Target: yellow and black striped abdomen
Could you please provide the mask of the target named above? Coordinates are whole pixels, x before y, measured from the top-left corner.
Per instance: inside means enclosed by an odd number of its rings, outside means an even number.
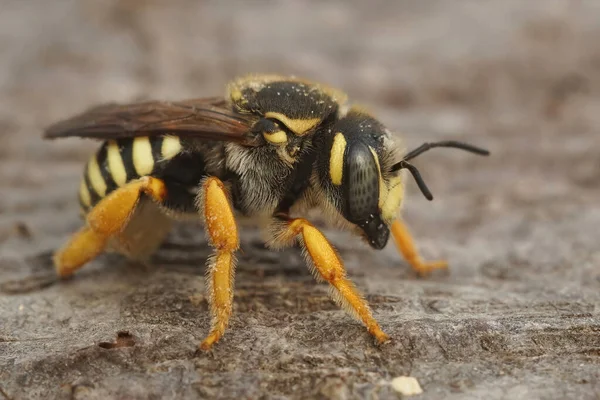
[[[175,136],[168,135],[164,136],[129,138],[105,141],[97,152],[87,163],[79,191],[79,199],[82,209],[85,213],[100,200],[114,190],[137,178],[154,174],[164,164],[182,152],[182,145],[179,138]]]

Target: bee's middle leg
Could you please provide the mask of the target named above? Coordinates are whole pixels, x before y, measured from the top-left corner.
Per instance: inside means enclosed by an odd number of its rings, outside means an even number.
[[[212,317],[211,329],[209,334],[200,345],[201,350],[209,350],[223,335],[228,324],[232,311],[232,304],[234,287],[235,259],[235,252],[239,247],[239,241],[237,228],[232,209],[228,198],[226,189],[221,181],[215,177],[210,177],[202,182],[199,206],[203,215],[209,243],[215,251],[208,261],[207,278],[207,287]]]
[[[333,247],[322,233],[305,219],[298,218],[285,220],[283,227],[276,228],[276,238],[269,245],[273,247],[280,247],[293,244],[297,238],[306,254],[307,261],[314,267],[313,272],[317,279],[322,278],[332,286],[332,297],[338,304],[353,316],[362,321],[367,328],[368,332],[376,338],[377,342],[381,344],[389,341],[389,336],[382,331],[378,323],[373,316],[369,306],[352,282],[347,278],[345,269],[342,260]]]

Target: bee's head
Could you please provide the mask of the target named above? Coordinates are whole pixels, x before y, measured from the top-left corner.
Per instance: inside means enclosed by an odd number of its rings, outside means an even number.
[[[479,155],[489,155],[488,151],[465,143],[450,141],[426,143],[408,153],[398,162],[394,163],[395,150],[390,133],[382,124],[369,115],[357,109],[351,109],[346,115],[331,126],[322,136],[322,153],[318,154],[317,168],[319,179],[327,200],[346,220],[355,226],[372,248],[381,249],[386,245],[390,234],[389,226],[395,219],[404,197],[404,190],[402,169],[408,169],[424,196],[429,200],[434,199],[416,167],[409,163],[409,160],[434,147],[452,147],[466,150]]]
[[[385,127],[370,115],[352,108],[346,115],[334,124],[323,136],[323,152],[319,155],[318,166],[319,180],[329,202],[346,220],[355,226],[372,248],[381,249],[387,244],[390,232],[389,227],[402,203],[404,190],[400,171],[391,171],[393,156],[392,140]]]

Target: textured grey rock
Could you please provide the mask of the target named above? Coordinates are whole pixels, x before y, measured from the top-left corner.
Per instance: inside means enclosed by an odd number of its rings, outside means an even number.
[[[0,398],[25,399],[64,397],[82,399],[131,398],[397,398],[388,382],[400,375],[416,376],[423,389],[422,399],[451,398],[597,398],[600,388],[600,155],[600,44],[600,7],[596,1],[462,1],[293,2],[81,1],[4,0],[0,17],[0,332]],[[41,141],[41,127],[98,102],[150,98],[172,99],[220,94],[227,79],[245,72],[293,73],[332,83],[375,111],[391,129],[403,133],[408,149],[427,140],[457,138],[490,147],[494,154],[489,160],[443,149],[424,156],[417,161],[437,199],[428,204],[412,184],[404,212],[426,258],[448,257],[452,269],[425,280],[416,278],[391,245],[375,253],[344,233],[326,230],[345,258],[350,275],[367,295],[382,326],[396,341],[382,349],[374,347],[366,331],[329,301],[326,286],[315,284],[296,251],[274,253],[263,250],[254,228],[244,228],[232,327],[211,354],[196,353],[196,345],[207,332],[209,320],[202,280],[204,260],[209,251],[201,230],[196,224],[180,225],[150,267],[130,265],[117,256],[103,256],[66,282],[56,283],[47,255],[79,226],[75,195],[83,163],[96,144],[78,139],[50,143]]]

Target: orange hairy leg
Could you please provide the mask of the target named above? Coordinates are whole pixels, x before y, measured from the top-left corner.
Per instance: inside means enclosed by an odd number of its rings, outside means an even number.
[[[212,317],[211,329],[209,334],[200,345],[201,350],[209,350],[223,335],[228,324],[232,311],[232,307],[235,265],[235,257],[234,253],[239,247],[239,241],[237,228],[232,209],[230,205],[226,190],[222,182],[217,177],[209,177],[202,183],[201,202],[202,210],[209,242],[215,250],[214,254],[209,258],[207,274],[207,289],[209,293],[209,300]]]
[[[426,262],[422,260],[418,253],[413,239],[406,225],[399,220],[395,220],[391,227],[391,230],[397,247],[414,270],[420,275],[426,275],[435,269],[445,269],[449,266],[446,261],[438,261]]]
[[[363,322],[367,328],[368,332],[376,338],[377,342],[381,344],[389,341],[389,336],[382,331],[378,323],[374,318],[368,304],[357,290],[355,286],[346,276],[346,272],[341,258],[323,234],[315,227],[306,220],[298,218],[288,220],[283,231],[279,232],[273,245],[285,244],[290,245],[297,238],[307,255],[307,260],[314,268],[313,272],[318,279],[322,278],[332,286],[333,299],[343,308],[353,316]]]
[[[163,181],[147,176],[131,182],[122,187],[117,189],[98,202],[86,216],[86,226],[82,228],[59,250],[54,254],[54,263],[57,273],[61,277],[68,277],[85,264],[97,256],[104,250],[109,239],[122,231],[139,202],[142,192],[157,202],[161,202],[165,199],[167,192]]]

